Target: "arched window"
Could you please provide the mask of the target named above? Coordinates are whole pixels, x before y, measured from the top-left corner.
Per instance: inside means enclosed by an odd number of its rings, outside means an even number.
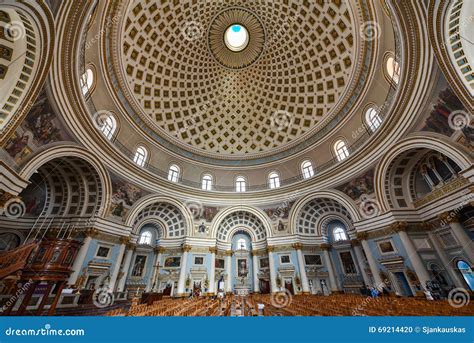
[[[367,110],[367,111],[365,115],[365,120],[371,131],[374,132],[379,128],[382,123],[382,120],[377,110],[372,107]]]
[[[236,192],[245,192],[246,190],[246,181],[244,177],[240,176],[236,178]]]
[[[212,189],[212,176],[208,174],[207,174],[202,177],[202,189],[207,191],[211,191]]]
[[[386,63],[386,67],[387,73],[390,79],[396,84],[398,84],[400,77],[401,72],[399,63],[397,62],[393,56],[391,56],[387,58]]]
[[[114,116],[110,114],[108,114],[105,119],[103,119],[102,125],[100,129],[101,131],[107,139],[111,140],[117,128],[117,124],[116,120]]]
[[[171,165],[169,168],[168,179],[169,181],[177,183],[179,179],[180,170],[179,167],[175,165]]]
[[[468,263],[462,260],[461,260],[457,262],[457,266],[458,270],[459,270],[468,286],[469,286],[470,290],[474,290],[474,274]]]
[[[336,227],[333,232],[334,241],[340,241],[347,240],[347,236],[345,230],[341,227]]]
[[[146,159],[148,154],[147,150],[143,146],[139,146],[136,150],[133,161],[139,166],[142,167],[145,165]]]
[[[271,189],[279,188],[280,186],[280,178],[278,173],[277,172],[273,172],[269,174],[269,185]]]
[[[302,170],[303,177],[306,179],[310,178],[310,177],[314,176],[314,170],[311,162],[307,160],[308,161],[304,161],[301,166]]]
[[[247,245],[245,239],[241,238],[237,241],[237,250],[247,250]]]
[[[347,147],[345,142],[341,140],[339,140],[335,143],[334,147],[335,153],[338,160],[339,161],[341,161],[345,159],[349,156],[349,151]]]
[[[140,244],[151,245],[152,239],[152,233],[149,231],[143,231],[140,236],[139,243]]]
[[[93,69],[88,68],[82,75],[80,80],[80,84],[82,92],[84,96],[88,95],[92,87],[94,80],[94,74],[92,70]]]

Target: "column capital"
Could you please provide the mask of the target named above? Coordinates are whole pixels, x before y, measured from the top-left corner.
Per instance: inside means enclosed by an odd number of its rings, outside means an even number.
[[[119,242],[122,244],[126,244],[130,242],[130,237],[126,236],[122,236],[119,238]]]
[[[356,236],[359,241],[367,240],[368,238],[368,233],[366,232],[358,232],[357,231]]]
[[[160,254],[165,252],[166,250],[166,248],[161,246],[157,247],[155,247],[154,250],[155,253]]]
[[[136,244],[134,243],[129,242],[127,243],[126,244],[126,248],[129,250],[134,250],[136,248]]]
[[[433,224],[428,222],[419,222],[414,224],[415,229],[419,230],[420,231],[431,231],[433,228]]]
[[[233,251],[232,250],[228,250],[224,252],[224,255],[227,256],[232,256],[233,255]]]
[[[332,245],[330,244],[324,243],[320,245],[321,250],[328,251],[332,248]]]
[[[451,222],[459,222],[460,218],[459,213],[457,213],[453,211],[449,212],[445,212],[439,215],[438,218],[439,220],[448,224]]]
[[[212,254],[216,254],[218,249],[216,248],[218,247],[209,247],[209,252]]]
[[[354,247],[355,246],[359,246],[361,244],[360,240],[356,238],[357,239],[353,239],[349,242],[352,244],[350,245]]]
[[[184,244],[182,247],[183,252],[187,252],[191,251],[192,247],[189,245]]]
[[[99,230],[94,228],[89,228],[85,230],[85,233],[84,231],[86,237],[90,237],[92,238],[96,237],[99,233]]]
[[[301,243],[295,243],[292,245],[295,250],[302,250],[303,246]]]
[[[390,229],[396,232],[405,231],[406,231],[408,226],[406,222],[396,222],[390,225]]]
[[[273,246],[267,246],[267,251],[270,252],[274,252],[275,251],[275,247]]]

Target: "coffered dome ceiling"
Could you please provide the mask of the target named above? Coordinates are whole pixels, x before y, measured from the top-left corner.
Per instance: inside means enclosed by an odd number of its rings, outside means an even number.
[[[356,87],[361,78],[367,43],[358,39],[362,14],[359,1],[324,0],[306,1],[301,0],[213,1],[155,1],[133,0],[128,3],[126,17],[120,28],[121,39],[111,42],[112,52],[119,66],[115,71],[129,107],[135,112],[132,116],[139,126],[182,149],[214,158],[253,158],[284,151],[313,135],[331,120],[340,120],[351,98],[357,97]],[[233,51],[226,46],[225,34],[235,24],[241,26],[249,36],[242,51]]]

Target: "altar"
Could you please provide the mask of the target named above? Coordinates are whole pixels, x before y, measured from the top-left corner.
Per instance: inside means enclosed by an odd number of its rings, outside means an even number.
[[[246,277],[238,277],[237,279],[236,277],[236,282],[234,288],[234,294],[237,296],[246,296],[250,294],[251,290],[251,289],[248,278]]]

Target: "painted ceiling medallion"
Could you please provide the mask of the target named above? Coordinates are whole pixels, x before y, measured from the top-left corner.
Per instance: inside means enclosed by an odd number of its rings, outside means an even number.
[[[240,69],[245,68],[251,65],[259,58],[263,51],[265,44],[265,30],[259,18],[252,12],[246,9],[238,7],[232,7],[224,10],[217,14],[211,22],[208,33],[208,43],[210,51],[219,64],[227,68],[234,69]]]

